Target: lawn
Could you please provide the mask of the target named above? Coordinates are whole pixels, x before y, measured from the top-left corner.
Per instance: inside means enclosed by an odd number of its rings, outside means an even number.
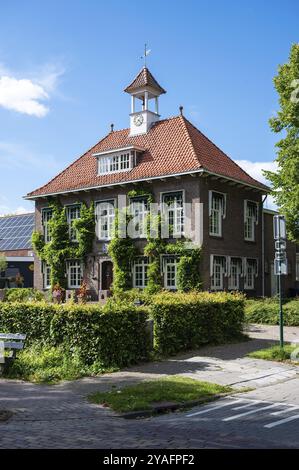
[[[299,344],[296,346],[290,344],[286,344],[283,349],[279,346],[274,346],[264,349],[254,351],[248,354],[249,358],[250,357],[272,361],[285,362],[290,362],[291,360],[291,354],[295,349],[299,348]],[[299,365],[299,353],[297,362],[292,362],[293,363]]]
[[[120,412],[127,412],[152,409],[153,405],[163,402],[170,402],[180,404],[196,400],[208,401],[220,394],[228,393],[233,391],[232,387],[218,385],[213,383],[204,382],[180,376],[173,376],[165,378],[143,382],[133,386],[129,386],[122,389],[115,388],[108,392],[98,392],[90,396],[89,400],[94,403],[107,405],[114,410]]]

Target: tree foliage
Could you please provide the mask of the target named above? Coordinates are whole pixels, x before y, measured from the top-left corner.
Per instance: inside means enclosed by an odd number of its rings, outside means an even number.
[[[6,256],[0,255],[0,272],[5,271],[7,267],[7,261],[5,257]]]
[[[269,122],[273,132],[278,133],[283,133],[283,137],[276,145],[278,150],[276,160],[278,167],[277,172],[264,171],[265,176],[272,182],[272,193],[281,213],[285,215],[286,219],[289,238],[295,241],[299,242],[299,44],[294,44],[291,49],[289,62],[279,67],[278,73],[274,80],[274,84],[279,96],[280,109],[275,117],[272,117]]]

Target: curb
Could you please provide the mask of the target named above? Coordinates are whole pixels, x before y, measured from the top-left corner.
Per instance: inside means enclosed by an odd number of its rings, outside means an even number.
[[[130,419],[145,418],[155,416],[166,413],[184,409],[189,408],[217,400],[224,397],[232,394],[232,392],[226,393],[215,395],[211,397],[207,396],[200,399],[181,403],[173,403],[166,405],[154,405],[151,409],[121,413],[114,417],[121,417],[125,419]]]

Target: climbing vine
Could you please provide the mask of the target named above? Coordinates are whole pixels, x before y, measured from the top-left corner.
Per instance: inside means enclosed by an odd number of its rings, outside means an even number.
[[[147,242],[145,247],[143,253],[139,253],[133,239],[128,237],[124,238],[120,238],[118,232],[118,213],[116,214],[114,226],[114,236],[109,245],[108,251],[113,261],[114,276],[113,285],[113,293],[117,294],[132,287],[132,272],[131,268],[135,255],[143,255],[149,257],[149,262],[147,270],[147,284],[145,291],[151,294],[157,292],[163,288],[163,280],[161,262],[161,257],[166,254],[177,256],[178,260],[177,269],[177,276],[178,290],[182,291],[195,290],[201,290],[201,283],[199,269],[201,250],[199,247],[193,247],[191,243],[186,240],[178,240],[171,243],[166,240],[161,238],[161,214],[154,215],[149,212],[146,221],[146,238]],[[146,197],[149,205],[154,202],[153,194],[149,191],[139,188],[128,192],[129,198]],[[124,215],[126,226],[130,220],[130,216],[126,210]]]
[[[92,203],[88,209],[85,203],[80,203],[80,218],[73,221],[73,227],[76,231],[77,241],[71,241],[69,234],[69,225],[67,220],[65,207],[62,206],[58,200],[54,200],[48,205],[52,212],[51,218],[48,222],[48,228],[50,236],[50,241],[45,244],[44,236],[41,232],[35,231],[32,235],[32,244],[34,249],[42,261],[46,263],[50,268],[51,284],[52,288],[57,284],[66,289],[66,263],[68,259],[80,259],[84,262],[87,256],[92,250],[92,245],[95,233],[94,205]]]

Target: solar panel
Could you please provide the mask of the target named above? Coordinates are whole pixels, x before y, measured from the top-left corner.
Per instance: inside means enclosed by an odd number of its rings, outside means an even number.
[[[34,213],[29,213],[31,214],[27,214],[15,216],[0,217],[0,251],[5,251],[25,249],[32,249],[31,240],[31,236],[34,229],[35,221],[35,217]]]

